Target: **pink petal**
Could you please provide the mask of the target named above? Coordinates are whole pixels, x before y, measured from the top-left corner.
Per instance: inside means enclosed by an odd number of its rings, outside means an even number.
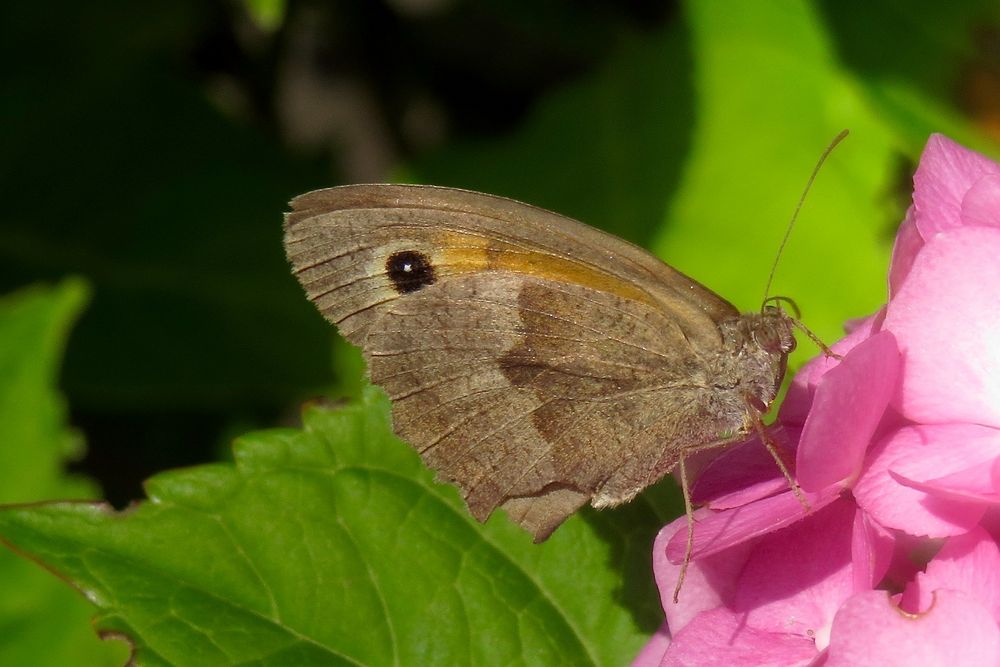
[[[669,629],[675,635],[693,618],[703,612],[729,603],[733,597],[739,574],[753,545],[749,543],[691,562],[677,603],[673,603],[673,593],[681,565],[673,563],[667,558],[666,547],[670,537],[676,532],[686,535],[686,517],[680,517],[660,531],[654,543],[653,554],[653,570]]]
[[[1000,503],[1000,497],[994,484],[993,475],[996,463],[1000,458],[1000,430],[972,424],[943,424],[926,426],[922,430],[927,441],[924,446],[900,457],[890,468],[890,473],[902,484],[945,498],[983,503]]]
[[[853,593],[873,589],[881,582],[888,572],[893,560],[896,542],[892,534],[867,514],[858,509],[855,514],[852,537]]]
[[[650,639],[631,664],[632,667],[659,667],[666,651],[671,642],[671,637],[665,622]]]
[[[945,588],[961,591],[978,601],[993,617],[1000,624],[1000,549],[992,537],[983,529],[976,527],[967,534],[949,538],[944,546],[904,592],[901,607],[913,611],[927,610],[933,602],[934,591]]]
[[[736,508],[766,497],[772,496],[790,488],[790,484],[787,479],[779,474],[779,476],[774,476],[756,481],[745,488],[739,489],[727,494],[722,494],[714,498],[710,502],[706,502],[706,507],[714,511],[721,511]],[[771,464],[776,467],[772,459]]]
[[[795,635],[761,631],[746,625],[741,616],[722,607],[701,614],[677,634],[665,654],[661,667],[805,667],[816,657],[817,651],[812,641]]]
[[[749,557],[737,587],[735,600],[731,607],[736,612],[745,612],[744,622],[755,629],[778,633],[790,633],[814,641],[820,651],[826,646],[833,617],[840,606],[853,592],[853,577],[851,559],[852,530],[856,508],[852,501],[841,499],[793,526],[768,536],[758,542]]]
[[[809,412],[817,385],[826,373],[840,365],[841,360],[821,354],[813,358],[797,372],[779,411],[778,422],[787,425],[803,425]],[[832,345],[831,349],[843,358],[855,347],[878,331],[885,312],[881,310],[860,321],[853,321],[854,327],[849,334]]]
[[[935,496],[953,500],[996,505],[1000,504],[1000,494],[993,490],[992,486],[988,489],[984,488],[984,482],[993,482],[990,478],[995,466],[995,462],[986,462],[969,467],[964,470],[924,482],[905,477],[890,469],[890,474],[901,484],[920,490]]]
[[[940,235],[928,241],[916,259],[907,280],[888,307],[883,328],[894,333],[903,356],[903,366],[899,392],[893,402],[904,416],[918,423],[968,422],[1000,427],[1000,267],[1000,228],[964,227]]]
[[[963,200],[968,190],[983,176],[1000,174],[1000,166],[979,153],[968,149],[939,134],[930,137],[920,160],[914,179],[914,206],[916,210],[916,224],[924,240],[929,240],[938,232],[962,226],[961,212]]]
[[[859,474],[866,451],[896,388],[900,359],[893,334],[883,331],[865,340],[847,354],[839,366],[830,370],[817,387],[809,415],[806,420],[797,452],[796,477],[803,490],[816,491],[836,483],[848,484]]]
[[[873,665],[884,667],[924,665],[945,665],[957,667],[969,665],[997,665],[1000,661],[1000,630],[990,613],[977,602],[959,591],[941,589],[935,592],[933,603],[927,613],[909,614],[900,610],[883,590],[858,593],[846,602],[834,618],[826,667],[855,667]]]
[[[788,482],[781,473],[773,458],[757,437],[744,443],[728,449],[706,466],[692,489],[692,500],[697,504],[708,503],[713,510],[728,509],[788,489]],[[768,428],[768,434],[783,452],[794,452],[800,429],[778,425]]]
[[[1000,174],[981,177],[969,190],[963,199],[961,213],[963,224],[968,225],[976,225],[1000,227]]]
[[[916,225],[914,208],[911,206],[908,210],[904,219],[897,232],[890,262],[889,279],[889,288],[890,297],[896,294],[908,275],[916,256],[925,244]]]
[[[853,488],[853,492],[859,506],[883,526],[900,530],[916,536],[945,537],[967,532],[983,515],[985,506],[938,497],[899,483],[890,473],[890,469],[906,457],[917,456],[934,440],[935,431],[941,426],[911,426],[899,429],[881,441],[871,451],[864,471]]]
[[[1000,510],[996,507],[991,507],[986,513],[980,522],[979,526],[985,530],[995,539],[1000,541]]]
[[[715,553],[792,524],[808,516],[799,501],[790,490],[734,509],[717,512],[699,510],[695,512],[696,521],[693,554],[699,558]],[[679,563],[683,559],[687,537],[685,529],[676,531],[668,541],[667,556],[672,562]],[[810,515],[838,499],[840,490],[831,488],[818,493],[804,494],[810,505]]]

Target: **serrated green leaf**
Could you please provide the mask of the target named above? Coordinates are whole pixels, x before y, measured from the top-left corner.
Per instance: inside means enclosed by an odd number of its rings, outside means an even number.
[[[469,516],[454,488],[435,483],[414,452],[391,434],[386,398],[371,388],[361,401],[333,411],[313,407],[305,413],[305,429],[254,433],[236,441],[234,466],[220,464],[161,474],[147,482],[149,501],[121,514],[92,503],[64,503],[0,510],[0,534],[18,549],[40,559],[86,593],[101,610],[98,628],[131,636],[139,664],[207,665],[230,664],[625,664],[658,624],[658,603],[649,573],[650,529],[663,520],[650,503],[639,502],[625,510],[571,518],[545,545],[533,545],[528,535],[499,514],[483,527]]]
[[[65,408],[55,389],[56,375],[72,322],[77,318],[88,296],[85,284],[73,279],[56,288],[31,288],[0,298],[0,502],[16,502],[63,497],[91,497],[94,493],[93,485],[81,479],[66,479],[62,467],[69,456],[81,454],[78,437],[65,427]],[[34,565],[5,550],[0,555],[0,665],[104,665],[123,664],[125,647],[101,642],[86,622],[92,611],[84,600]]]

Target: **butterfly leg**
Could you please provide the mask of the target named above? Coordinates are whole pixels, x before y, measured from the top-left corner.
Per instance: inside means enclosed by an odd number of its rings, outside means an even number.
[[[679,472],[687,522],[687,537],[684,558],[679,571],[677,581],[673,593],[673,601],[675,605],[679,602],[679,594],[682,587],[691,558],[694,544],[694,520],[688,480],[685,465],[685,458],[682,452],[678,460]]]
[[[760,417],[757,413],[750,411],[751,419],[754,429],[764,446],[775,462],[781,472],[788,482],[791,490],[806,512],[811,512],[811,507],[797,482],[791,474],[788,468],[783,460],[775,442],[768,434]]]

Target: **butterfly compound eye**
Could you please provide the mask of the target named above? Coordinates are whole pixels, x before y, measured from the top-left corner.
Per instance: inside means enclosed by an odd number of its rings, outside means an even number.
[[[779,309],[774,313],[766,313],[758,318],[751,330],[751,335],[758,346],[768,352],[786,354],[795,348],[795,341],[791,328],[790,321]]]
[[[412,250],[394,252],[386,261],[386,272],[396,291],[402,294],[413,292],[434,283],[436,279],[434,268],[426,254]]]

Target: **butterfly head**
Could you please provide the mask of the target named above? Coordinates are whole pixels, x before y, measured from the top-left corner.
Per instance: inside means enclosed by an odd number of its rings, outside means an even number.
[[[761,312],[746,313],[723,328],[727,346],[731,351],[730,359],[734,366],[734,374],[745,400],[764,413],[777,393],[785,373],[788,354],[795,348],[794,319],[777,305],[765,305]]]

